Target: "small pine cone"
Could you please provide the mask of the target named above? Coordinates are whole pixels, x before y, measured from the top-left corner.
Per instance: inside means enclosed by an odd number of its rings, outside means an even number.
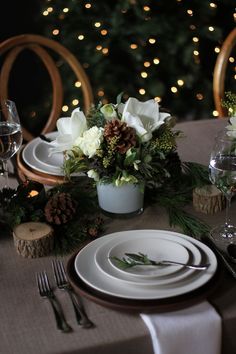
[[[113,119],[115,120],[110,121],[105,125],[104,130],[104,136],[106,140],[111,144],[113,140],[116,145],[115,146],[115,150],[122,154],[125,154],[127,150],[136,145],[136,136],[135,131],[132,127],[128,127],[126,123],[121,121],[117,119]]]
[[[46,220],[50,223],[52,223],[58,225],[67,223],[68,221],[72,219],[76,211],[76,202],[72,199],[70,194],[62,192],[54,195],[49,199],[44,209],[45,215]]]

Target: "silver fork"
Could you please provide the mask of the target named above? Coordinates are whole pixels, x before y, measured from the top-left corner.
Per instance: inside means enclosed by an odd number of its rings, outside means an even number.
[[[61,260],[52,260],[52,265],[56,283],[58,288],[62,290],[66,290],[69,295],[72,302],[76,317],[78,324],[85,328],[90,328],[94,325],[88,317],[84,310],[83,306],[74,292],[72,287],[69,282],[67,278],[64,266]]]
[[[51,305],[52,306],[56,321],[57,327],[60,330],[64,332],[70,332],[72,329],[67,323],[65,319],[61,308],[51,288],[48,278],[47,274],[44,270],[44,272],[40,272],[36,274],[36,279],[40,296],[49,300]]]

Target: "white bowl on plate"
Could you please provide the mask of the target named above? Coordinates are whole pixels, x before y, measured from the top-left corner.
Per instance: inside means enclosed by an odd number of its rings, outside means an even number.
[[[53,147],[47,142],[42,140],[36,145],[35,146],[32,152],[34,159],[44,165],[48,167],[53,167],[60,168],[63,166],[64,158],[63,152],[61,152],[55,153],[50,155],[50,149]]]
[[[138,253],[140,252],[148,256],[148,258],[158,261],[167,260],[171,260],[183,263],[187,263],[189,259],[189,253],[187,249],[182,245],[178,243],[163,239],[158,238],[143,237],[145,238],[134,240],[129,240],[120,242],[115,245],[109,250],[108,255],[108,259],[111,265],[119,271],[133,276],[139,278],[154,278],[168,275],[176,272],[180,270],[184,266],[178,265],[166,265],[154,266],[150,265],[146,266],[139,265],[124,269],[119,267],[117,261],[113,258],[116,257],[122,259],[124,256],[126,259],[125,253]]]

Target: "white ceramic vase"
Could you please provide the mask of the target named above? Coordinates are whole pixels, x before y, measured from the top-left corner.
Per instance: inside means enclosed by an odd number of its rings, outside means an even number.
[[[140,214],[143,210],[144,192],[139,185],[129,184],[125,184],[121,186],[117,187],[112,184],[102,184],[98,183],[97,186],[98,202],[101,209],[108,213],[115,215],[125,215]]]

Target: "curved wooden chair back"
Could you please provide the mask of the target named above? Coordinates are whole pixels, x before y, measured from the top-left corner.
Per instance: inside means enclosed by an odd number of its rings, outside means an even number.
[[[229,114],[227,114],[227,110],[223,108],[221,104],[221,100],[224,98],[225,86],[226,71],[229,60],[230,55],[232,51],[232,50],[236,44],[236,28],[234,28],[229,34],[224,41],[221,48],[220,52],[217,57],[216,63],[214,68],[213,79],[213,92],[215,107],[218,112],[219,116],[219,118],[225,117]]]
[[[68,64],[74,73],[79,82],[80,80],[84,106],[83,108],[85,112],[88,110],[93,102],[93,95],[91,86],[88,78],[83,68],[74,55],[61,44],[51,39],[39,35],[29,34],[24,34],[22,35],[14,36],[0,43],[0,55],[5,55],[1,68],[0,79],[0,96],[1,102],[8,98],[9,78],[14,63],[18,56],[24,49],[28,49],[32,51],[40,58],[48,72],[52,85],[52,105],[49,117],[41,132],[43,134],[47,133],[55,129],[57,119],[60,117],[63,103],[63,86],[61,76],[55,62],[50,54],[46,49],[48,49],[60,56],[61,59]],[[32,140],[35,136],[28,130],[24,127],[22,127],[23,131],[23,136],[26,141]]]

